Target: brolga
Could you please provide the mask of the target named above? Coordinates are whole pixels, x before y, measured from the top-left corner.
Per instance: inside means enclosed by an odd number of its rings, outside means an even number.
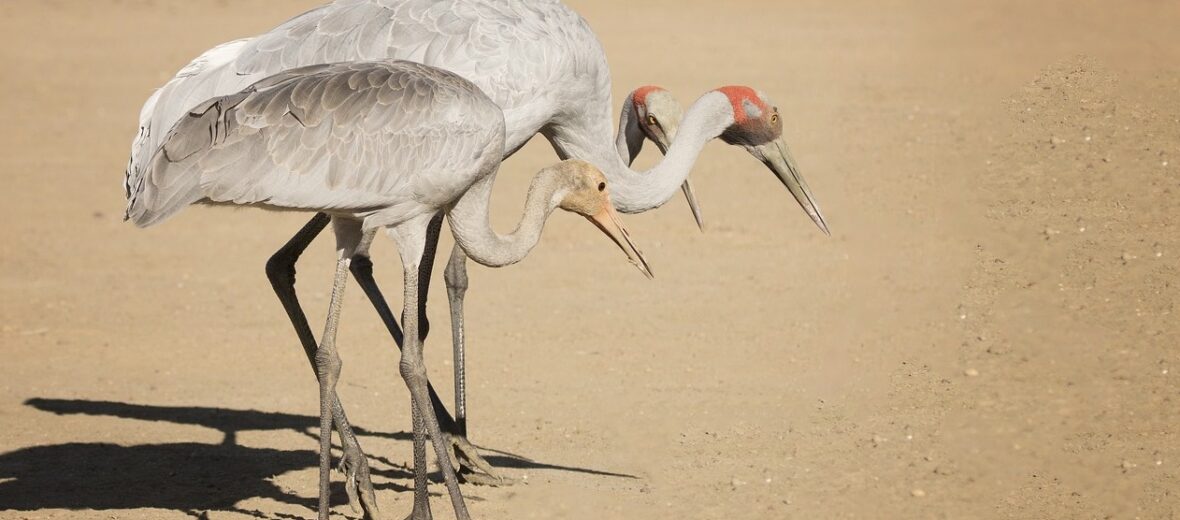
[[[781,136],[781,120],[775,105],[753,89],[733,88],[701,97],[695,119],[687,111],[675,139],[667,142],[668,156],[653,168],[643,173],[630,169],[631,152],[621,155],[620,139],[625,147],[637,144],[628,136],[645,134],[646,118],[635,118],[634,107],[624,108],[618,136],[612,130],[609,68],[602,47],[587,22],[566,6],[554,0],[340,0],[300,15],[262,35],[221,45],[200,56],[145,102],[125,181],[130,205],[163,133],[194,106],[212,97],[230,94],[269,75],[297,67],[321,63],[392,58],[411,60],[455,72],[477,84],[504,112],[506,127],[504,157],[510,156],[538,132],[546,136],[560,158],[581,158],[601,169],[611,183],[615,208],[628,214],[660,207],[683,185],[704,142],[716,136],[706,125],[723,97],[730,100],[728,112],[750,132],[736,130],[722,137],[726,142],[742,146],[770,168],[822,230],[828,229]],[[445,269],[456,362],[456,413],[453,422],[436,397],[431,398],[459,459],[495,477],[496,473],[466,439],[463,302],[467,286],[465,253],[456,246]],[[315,355],[315,341],[294,291],[295,265],[300,254],[330,221],[326,215],[316,215],[267,263],[267,273],[298,334],[309,360]],[[359,486],[361,503],[372,497],[366,462],[338,401],[334,401],[333,413],[345,453],[342,462],[350,495]],[[360,283],[396,339],[402,336],[375,283]],[[364,260],[351,263],[354,278],[372,280],[371,265]],[[681,142],[679,154],[670,153]]]
[[[145,171],[127,215],[139,227],[155,225],[192,204],[254,206],[267,209],[317,211],[331,215],[337,242],[338,261],[325,329],[315,357],[320,383],[320,473],[319,518],[327,519],[333,396],[341,365],[335,343],[342,297],[350,263],[365,256],[377,231],[384,230],[397,244],[404,271],[403,347],[400,370],[412,396],[415,478],[413,519],[431,518],[427,493],[426,436],[432,441],[458,519],[469,518],[428,392],[419,329],[419,298],[424,299],[444,213],[460,248],[479,264],[497,267],[518,262],[538,243],[546,219],[557,207],[585,216],[608,235],[646,275],[651,271],[618,220],[603,174],[585,161],[567,160],[538,172],[529,189],[523,218],[511,234],[499,235],[490,226],[489,203],[493,181],[502,159],[505,137],[504,113],[473,84],[451,73],[411,62],[393,61],[319,65],[288,71],[261,81],[236,94],[212,99],[192,109],[166,136]]]

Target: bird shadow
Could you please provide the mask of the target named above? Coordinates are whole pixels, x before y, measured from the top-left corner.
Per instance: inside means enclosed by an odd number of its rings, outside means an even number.
[[[284,490],[271,480],[274,475],[315,466],[316,452],[309,450],[274,450],[219,444],[179,443],[126,446],[104,443],[68,443],[26,448],[0,455],[0,479],[12,479],[0,482],[0,510],[34,511],[43,509],[100,510],[155,508],[182,511],[199,518],[203,512],[212,510],[246,512],[235,507],[238,502],[254,498],[265,498],[310,509],[317,507],[314,499],[301,497]],[[333,503],[345,500],[342,484],[333,487]]]
[[[257,518],[278,519],[295,518],[287,515],[238,508],[238,502],[261,497],[285,504],[315,509],[316,499],[295,494],[274,483],[275,475],[317,467],[319,458],[315,450],[285,450],[239,446],[236,436],[242,431],[293,430],[317,439],[319,417],[273,412],[202,407],[173,407],[101,401],[34,398],[24,403],[36,409],[59,415],[87,415],[201,426],[221,431],[225,436],[219,445],[189,442],[125,446],[107,443],[73,443],[28,447],[0,454],[0,509],[29,511],[45,509],[100,510],[151,508],[181,511],[195,518],[207,518],[209,511],[229,511]],[[540,463],[519,455],[493,450],[485,450],[497,454],[487,457],[495,467],[565,471],[604,476],[630,478],[634,476],[585,468]],[[383,480],[412,480],[411,468],[369,454],[373,475]],[[354,426],[357,435],[407,441],[412,439],[411,432],[380,432]],[[341,483],[333,482],[332,503],[348,501]],[[374,482],[375,488],[408,491],[412,489],[392,482]]]

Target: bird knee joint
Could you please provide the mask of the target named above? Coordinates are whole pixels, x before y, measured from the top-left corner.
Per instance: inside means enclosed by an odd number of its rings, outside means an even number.
[[[338,378],[342,368],[342,360],[335,351],[321,348],[317,351],[316,356],[317,369],[321,377],[328,376],[334,378]]]
[[[424,364],[408,360],[403,360],[400,364],[400,372],[404,380],[409,384],[426,384],[427,380],[427,374]]]
[[[294,259],[286,255],[280,253],[270,257],[266,263],[265,270],[267,276],[273,283],[284,282],[294,285],[295,279],[295,263]]]
[[[462,292],[467,290],[468,286],[468,280],[466,275],[449,268],[444,271],[444,279],[449,290]]]

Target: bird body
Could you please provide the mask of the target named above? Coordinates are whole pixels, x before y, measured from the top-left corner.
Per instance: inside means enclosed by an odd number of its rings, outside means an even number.
[[[601,45],[584,19],[560,2],[549,0],[514,2],[498,0],[339,0],[304,13],[261,35],[224,44],[204,53],[153,95],[141,112],[139,135],[133,147],[126,180],[129,193],[142,181],[142,173],[169,128],[184,114],[211,98],[230,94],[277,72],[324,63],[394,59],[412,61],[448,70],[472,81],[500,107],[507,125],[505,152],[515,151],[547,124],[584,126],[578,133],[613,146],[610,106],[610,76]]]
[[[257,205],[293,209],[320,208],[335,215],[364,218],[369,228],[421,214],[442,200],[425,200],[435,187],[448,194],[468,180],[460,177],[408,179],[389,150],[370,148],[359,154],[360,141],[335,134],[349,128],[370,131],[373,123],[347,123],[306,129],[299,118],[313,118],[298,108],[303,90],[292,89],[284,99],[282,84],[250,92],[242,89],[266,78],[281,83],[282,72],[325,63],[404,59],[447,70],[472,81],[499,109],[504,127],[501,158],[512,154],[537,133],[545,135],[561,159],[584,159],[601,170],[611,186],[613,206],[622,212],[642,212],[665,204],[685,182],[692,166],[707,141],[726,133],[725,141],[742,146],[771,169],[821,228],[827,229],[781,138],[781,124],[768,126],[762,119],[779,116],[771,104],[754,91],[710,91],[693,105],[677,128],[664,128],[662,144],[631,111],[643,108],[654,115],[660,104],[642,102],[649,92],[632,95],[619,126],[619,143],[612,131],[609,72],[602,46],[584,19],[557,0],[339,0],[302,14],[261,35],[220,45],[199,56],[145,102],[126,173],[127,217],[144,226],[157,222],[192,202]],[[452,335],[455,339],[456,411],[452,439],[464,460],[491,475],[492,469],[466,440],[462,304],[467,283],[463,247],[454,249],[445,275],[452,312]],[[317,348],[294,292],[294,266],[299,255],[327,223],[327,218],[318,215],[267,263],[267,273],[311,360]],[[343,444],[349,485],[367,490],[360,500],[371,513],[373,501],[366,463],[338,402],[331,405]],[[655,139],[668,156],[646,173],[630,169],[639,134]],[[171,127],[192,113],[209,135],[165,145]],[[345,166],[357,162],[389,165],[379,175],[360,170],[344,175]],[[187,152],[202,145],[202,139],[219,144],[219,154],[189,158]],[[242,138],[269,118],[279,118],[260,138]],[[289,101],[295,110],[260,105],[262,99]],[[380,312],[389,310],[375,287],[368,294]],[[336,101],[321,96],[324,113],[336,118]],[[778,131],[758,133],[730,129],[739,123]],[[401,336],[390,312],[382,313],[395,338]],[[237,159],[246,147],[263,149],[247,161]],[[305,149],[305,143],[327,142],[316,154]],[[353,276],[371,278],[371,271],[353,268]],[[424,192],[415,198],[396,198],[415,189]],[[155,168],[161,156],[178,163]],[[447,120],[441,114],[432,114],[431,125]],[[436,412],[447,415],[435,398]],[[762,107],[756,115],[747,109]]]
[[[333,63],[295,69],[264,79],[238,93],[209,100],[187,114],[167,134],[145,171],[129,213],[135,224],[150,227],[194,203],[229,204],[332,214],[339,256],[325,331],[313,357],[320,385],[320,519],[328,519],[331,433],[337,401],[335,390],[341,367],[335,343],[345,281],[353,258],[366,257],[376,229],[385,229],[397,244],[405,272],[404,348],[400,371],[410,390],[414,415],[415,491],[414,518],[430,518],[424,441],[431,439],[458,519],[469,518],[428,391],[419,330],[420,277],[429,275],[443,213],[447,215],[459,246],[473,259],[488,266],[504,266],[521,260],[538,242],[549,213],[558,208],[584,215],[611,238],[650,277],[648,266],[619,222],[602,173],[585,161],[566,161],[540,171],[531,184],[521,222],[513,232],[504,236],[491,229],[489,211],[492,184],[502,159],[505,135],[503,113],[478,87],[452,73],[409,61]],[[367,489],[369,516],[380,515]]]
[[[349,62],[294,69],[263,80],[235,94],[214,98],[194,108],[163,140],[130,207],[129,218],[144,228],[162,221],[192,203],[251,205],[281,209],[312,210],[363,220],[369,229],[393,224],[449,205],[487,170],[491,161],[498,165],[503,148],[504,126],[502,111],[476,87],[453,73],[409,62]]]

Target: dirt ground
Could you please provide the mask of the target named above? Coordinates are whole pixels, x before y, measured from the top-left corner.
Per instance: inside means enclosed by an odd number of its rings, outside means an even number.
[[[641,83],[662,83],[686,103],[720,84],[752,84],[773,96],[783,110],[787,137],[825,211],[834,236],[824,238],[765,169],[740,150],[714,142],[693,172],[709,228],[698,233],[683,201],[626,220],[658,275],[648,282],[578,218],[557,217],[532,257],[502,271],[473,267],[468,309],[471,436],[519,484],[499,488],[464,486],[474,518],[723,518],[1180,519],[1180,295],[1180,172],[1180,4],[1159,1],[947,2],[937,1],[649,2],[570,0],[602,38],[612,65],[616,100]],[[317,1],[9,0],[0,3],[0,172],[6,192],[0,219],[0,518],[312,518],[315,499],[316,385],[261,267],[306,218],[300,215],[196,208],[145,232],[121,221],[123,171],[141,102],[188,60],[214,44],[266,30]],[[383,510],[398,518],[410,510],[408,395],[396,371],[396,350],[355,284],[346,300],[340,343],[345,364],[339,392],[372,459]],[[497,188],[495,223],[503,230],[515,220],[530,173],[555,158],[540,138],[506,163]],[[332,271],[332,240],[320,239],[304,257],[299,285],[315,325],[323,314]],[[445,297],[436,283],[427,352],[433,381],[448,400],[451,384]],[[379,278],[394,295],[401,280],[393,248],[384,240],[373,251]],[[433,486],[435,518],[452,518],[441,485]],[[335,513],[353,518],[339,490]]]

